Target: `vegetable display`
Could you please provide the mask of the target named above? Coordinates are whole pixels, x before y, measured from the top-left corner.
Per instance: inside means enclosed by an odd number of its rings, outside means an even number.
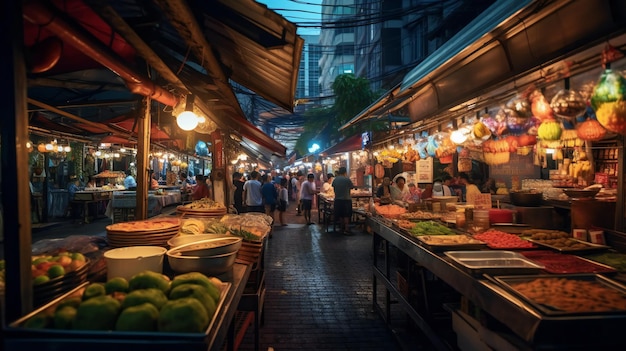
[[[441,224],[431,221],[424,221],[422,222],[418,222],[410,229],[409,233],[414,236],[429,235],[450,235],[457,234],[453,230]]]

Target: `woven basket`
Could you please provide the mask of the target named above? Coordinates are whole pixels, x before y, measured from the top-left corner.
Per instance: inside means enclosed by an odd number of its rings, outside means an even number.
[[[498,165],[508,163],[510,160],[510,153],[508,152],[499,152],[497,153],[484,153],[484,157],[486,165]]]

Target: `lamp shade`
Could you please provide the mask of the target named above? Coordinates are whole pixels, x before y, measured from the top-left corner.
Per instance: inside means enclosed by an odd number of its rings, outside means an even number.
[[[190,111],[185,111],[183,112],[177,116],[177,125],[182,129],[188,131],[192,130],[197,127],[198,123],[199,123],[198,118],[196,114]]]

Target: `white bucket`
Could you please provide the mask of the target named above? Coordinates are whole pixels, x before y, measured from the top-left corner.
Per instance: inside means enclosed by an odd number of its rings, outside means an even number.
[[[148,270],[153,271],[158,273],[162,273],[163,262],[166,249],[158,246],[133,246],[129,247],[117,248],[105,252],[104,256],[106,260],[107,268],[107,280],[116,277],[122,277],[128,280],[138,273]]]

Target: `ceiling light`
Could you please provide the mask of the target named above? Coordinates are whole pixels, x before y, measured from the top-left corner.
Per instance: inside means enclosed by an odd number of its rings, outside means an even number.
[[[194,99],[194,95],[189,94],[186,98],[186,103],[185,101],[186,106],[184,111],[177,116],[176,120],[178,125],[181,129],[186,131],[190,131],[194,129],[198,126],[199,122],[199,118],[193,111]]]

